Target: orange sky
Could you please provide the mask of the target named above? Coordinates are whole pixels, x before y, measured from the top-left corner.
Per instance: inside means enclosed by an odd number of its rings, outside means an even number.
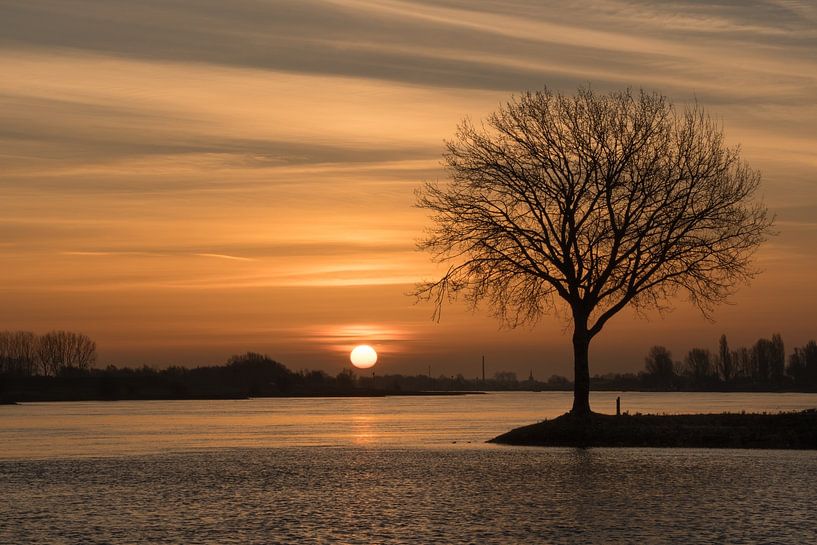
[[[294,368],[342,369],[352,344],[370,341],[381,353],[379,372],[436,373],[476,375],[482,353],[492,369],[539,376],[570,372],[569,338],[559,317],[545,319],[533,330],[504,331],[484,313],[471,314],[458,306],[445,310],[440,324],[430,322],[431,309],[405,296],[412,283],[435,273],[427,257],[413,250],[426,219],[411,203],[421,181],[439,179],[442,143],[462,117],[482,118],[515,91],[549,86],[569,93],[588,82],[600,90],[629,86],[660,90],[679,102],[696,99],[722,118],[730,143],[742,143],[744,158],[764,173],[763,193],[781,232],[757,256],[765,273],[707,322],[681,302],[673,314],[642,320],[626,312],[614,319],[591,347],[591,372],[636,370],[651,344],[666,344],[679,360],[691,346],[713,347],[722,331],[737,345],[780,331],[789,349],[817,336],[817,257],[817,10],[812,2],[725,2],[713,8],[697,3],[578,1],[568,10],[536,1],[499,4],[477,1],[213,1],[38,0],[2,3],[0,13],[0,329],[68,329],[85,332],[98,342],[102,364],[218,363],[233,352],[262,351]]]

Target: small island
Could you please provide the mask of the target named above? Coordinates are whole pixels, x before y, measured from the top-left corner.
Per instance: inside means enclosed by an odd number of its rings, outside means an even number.
[[[493,443],[512,445],[561,447],[652,447],[675,448],[743,448],[766,449],[817,449],[817,409],[773,414],[722,413],[716,414],[654,415],[611,415],[595,413],[585,416],[576,416],[569,413],[553,419],[514,429],[489,441]]]

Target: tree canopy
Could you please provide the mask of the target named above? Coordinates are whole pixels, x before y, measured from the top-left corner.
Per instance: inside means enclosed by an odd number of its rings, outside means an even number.
[[[668,307],[676,296],[683,294],[706,315],[756,273],[750,258],[769,233],[772,221],[763,203],[755,197],[762,177],[740,159],[740,149],[725,144],[722,127],[696,104],[679,110],[661,93],[623,91],[601,94],[583,87],[573,97],[547,89],[517,95],[480,124],[462,121],[443,158],[450,180],[444,184],[428,183],[418,192],[417,205],[431,213],[431,226],[418,246],[449,267],[440,278],[417,286],[416,296],[433,300],[438,312],[446,300],[461,296],[474,305],[486,300],[493,314],[509,325],[532,324],[563,302],[573,323],[576,384],[575,412],[589,412],[587,357],[588,344],[610,318],[627,306],[640,310]]]

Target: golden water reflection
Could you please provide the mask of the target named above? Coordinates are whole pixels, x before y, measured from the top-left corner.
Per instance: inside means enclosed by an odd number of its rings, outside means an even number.
[[[352,437],[354,445],[365,446],[370,446],[376,442],[377,434],[375,433],[374,422],[374,417],[370,416],[355,416],[352,420]]]
[[[222,448],[315,446],[416,447],[436,447],[457,448],[468,444],[491,448],[485,441],[512,428],[560,415],[570,409],[571,392],[517,392],[459,396],[407,396],[360,398],[264,398],[244,400],[213,400],[29,403],[13,406],[0,406],[0,459],[99,456],[209,450]],[[737,412],[775,412],[817,407],[817,394],[594,392],[590,400],[594,411],[614,413],[616,397],[622,396],[622,410],[646,413]]]

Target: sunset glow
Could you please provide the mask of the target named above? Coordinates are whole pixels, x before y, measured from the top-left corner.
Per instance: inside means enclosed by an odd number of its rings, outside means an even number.
[[[430,320],[432,308],[407,296],[414,283],[440,272],[415,246],[427,219],[414,205],[414,190],[424,181],[446,179],[439,160],[462,118],[482,119],[513,93],[546,85],[569,92],[586,83],[603,90],[630,86],[661,90],[679,104],[697,99],[723,121],[730,144],[742,144],[744,159],[764,173],[762,191],[780,232],[756,257],[765,273],[715,312],[713,325],[681,301],[664,319],[621,314],[593,353],[597,372],[638,370],[650,345],[665,344],[680,354],[695,344],[713,348],[721,332],[740,345],[779,329],[792,347],[812,337],[817,237],[817,189],[813,174],[817,159],[817,61],[813,53],[817,15],[808,4],[749,8],[738,2],[721,6],[583,1],[566,10],[533,3],[501,14],[492,2],[448,3],[359,1],[231,4],[228,19],[215,4],[174,3],[160,9],[114,0],[94,11],[94,25],[87,25],[87,9],[68,9],[57,3],[11,3],[0,18],[0,116],[3,132],[0,220],[0,330],[80,330],[97,341],[101,362],[132,365],[213,364],[244,350],[264,351],[293,367],[339,372],[338,354],[367,339],[335,335],[350,324],[368,323],[385,332],[394,370],[417,374],[429,364],[446,365],[445,374],[474,374],[483,353],[499,367],[540,376],[570,373],[570,350],[561,315],[544,319],[535,329],[502,330],[483,308],[472,314],[466,304],[451,306],[439,324]],[[131,25],[145,32],[136,39]]]
[[[0,544],[83,543],[134,544],[323,543],[524,545],[538,543],[815,543],[817,436],[817,0],[513,0],[0,0],[0,498]]]

